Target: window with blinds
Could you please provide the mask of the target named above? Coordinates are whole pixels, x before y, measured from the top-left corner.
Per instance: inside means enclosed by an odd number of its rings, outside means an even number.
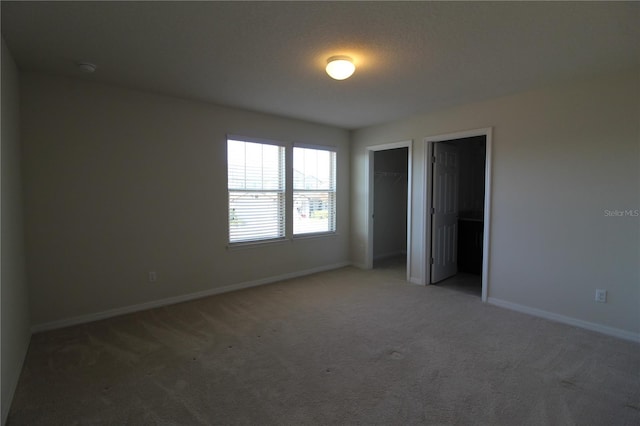
[[[229,223],[229,243],[235,243],[283,238],[285,237],[285,147],[273,144],[242,141],[229,139],[227,143],[228,169]]]
[[[335,232],[336,226],[336,152],[327,150],[297,147],[293,147],[293,235],[318,233]]]

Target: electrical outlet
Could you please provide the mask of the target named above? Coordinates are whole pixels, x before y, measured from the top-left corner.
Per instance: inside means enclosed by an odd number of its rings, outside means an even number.
[[[603,289],[596,289],[595,296],[595,301],[601,303],[606,303],[607,297],[607,291]]]
[[[152,283],[157,281],[157,275],[155,271],[149,271],[148,276],[148,280],[151,284]]]

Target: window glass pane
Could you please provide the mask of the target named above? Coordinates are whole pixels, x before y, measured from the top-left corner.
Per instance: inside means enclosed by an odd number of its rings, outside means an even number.
[[[284,178],[282,169],[284,158],[284,147],[273,145],[230,140],[228,142],[228,184],[229,189],[241,189],[274,190],[283,189],[284,183]]]
[[[294,192],[293,197],[293,227],[294,235],[311,233],[330,232],[335,232],[336,198],[335,193],[336,189],[335,178],[335,152],[331,151],[295,147],[293,153]]]
[[[284,237],[285,225],[284,147],[275,145],[233,140],[228,140],[227,148],[228,158],[229,220],[229,239],[230,243],[253,241]]]
[[[328,190],[335,190],[335,181],[334,183],[335,172],[332,166],[335,156],[335,152],[303,148],[294,148],[294,190],[313,190],[317,189]]]

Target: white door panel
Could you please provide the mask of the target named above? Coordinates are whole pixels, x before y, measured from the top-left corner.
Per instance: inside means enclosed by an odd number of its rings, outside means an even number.
[[[458,211],[458,156],[457,147],[443,142],[433,144],[434,153],[433,174],[432,253],[431,284],[447,278],[457,273],[457,239],[458,231],[457,227]]]

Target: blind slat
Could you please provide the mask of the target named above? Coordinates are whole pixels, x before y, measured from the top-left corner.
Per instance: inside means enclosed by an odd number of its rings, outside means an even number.
[[[285,237],[285,214],[284,147],[275,145],[233,140],[228,140],[228,180],[229,202],[229,241],[232,243]]]
[[[335,152],[331,151],[306,148],[294,147],[293,152],[294,185],[293,190],[293,202],[294,206],[293,219],[293,235],[327,232],[335,232],[336,200],[335,194],[336,190],[335,179]]]
[[[229,243],[257,241],[285,237],[286,190],[285,185],[285,148],[279,145],[228,139]],[[331,150],[293,147],[293,188],[289,190],[293,196],[293,235],[314,233],[335,232],[336,226],[336,152]]]

